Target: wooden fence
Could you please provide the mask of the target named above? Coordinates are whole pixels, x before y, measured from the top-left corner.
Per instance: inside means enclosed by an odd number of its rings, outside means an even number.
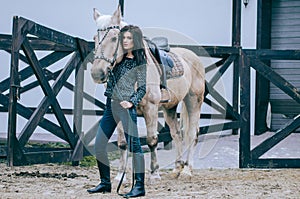
[[[91,114],[89,110],[83,110],[83,99],[95,104],[97,108],[96,114],[100,116],[105,108],[103,103],[83,91],[84,78],[84,60],[93,49],[93,43],[69,36],[20,17],[14,18],[12,35],[0,35],[0,50],[5,50],[11,54],[11,65],[10,76],[0,83],[0,96],[1,112],[8,112],[8,120],[7,145],[0,147],[0,157],[7,158],[8,166],[39,163],[73,161],[75,165],[84,155],[89,154],[82,143],[82,116]],[[250,66],[281,89],[294,99],[296,103],[300,103],[299,91],[261,61],[267,59],[300,59],[300,53],[296,51],[249,50],[238,47],[208,47],[179,45],[194,51],[197,55],[218,58],[216,62],[206,67],[206,72],[216,71],[213,77],[206,82],[205,103],[218,113],[211,114],[201,114],[202,119],[223,119],[222,123],[200,127],[199,135],[231,129],[235,135],[240,130],[239,154],[239,164],[241,168],[250,167],[300,167],[299,159],[265,159],[259,158],[283,139],[295,131],[300,126],[298,117],[275,135],[251,150],[250,125]],[[34,131],[38,126],[68,143],[69,147],[65,148],[27,148],[27,144]],[[233,70],[233,98],[231,102],[227,101],[214,87],[223,75],[231,66],[238,67]],[[39,86],[42,90],[45,96],[37,107],[29,107],[22,104],[18,101],[22,94]],[[74,109],[62,109],[57,99],[57,95],[63,87],[74,92]],[[159,142],[167,143],[171,141],[168,129],[159,123]],[[66,64],[53,73],[46,67],[68,56],[71,57]],[[94,138],[98,125],[97,123],[84,134],[84,139],[88,144]],[[28,120],[17,138],[17,114]],[[58,125],[45,118],[45,114],[53,114],[59,123]],[[51,53],[39,60],[36,51],[50,51]],[[22,82],[35,75],[36,81],[21,86]],[[67,80],[74,71],[75,73],[75,83],[71,84]],[[73,125],[68,124],[66,115],[73,115]],[[19,60],[29,65],[23,69],[19,70]],[[146,140],[142,137],[141,143],[146,145]],[[51,86],[48,81],[55,81]],[[3,93],[9,90],[9,95]],[[235,95],[240,92],[240,96]]]

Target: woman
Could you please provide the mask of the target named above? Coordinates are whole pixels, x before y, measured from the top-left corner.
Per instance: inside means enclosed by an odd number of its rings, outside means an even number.
[[[95,149],[98,167],[99,169],[101,182],[97,187],[88,190],[89,193],[106,192],[111,192],[110,168],[106,150],[108,141],[112,135],[118,122],[121,121],[124,129],[126,139],[129,147],[129,151],[133,153],[133,164],[135,184],[129,193],[125,194],[124,197],[137,197],[145,195],[144,183],[145,169],[144,157],[140,142],[138,135],[136,107],[146,93],[146,61],[145,50],[143,44],[143,36],[141,31],[137,26],[129,25],[121,29],[120,36],[120,41],[122,45],[124,53],[122,61],[116,65],[110,73],[108,78],[107,87],[104,95],[107,96],[106,109],[100,122],[95,142]],[[137,88],[135,91],[135,83],[137,83]]]

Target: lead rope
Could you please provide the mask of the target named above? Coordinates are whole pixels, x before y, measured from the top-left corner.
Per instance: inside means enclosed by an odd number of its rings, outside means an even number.
[[[127,148],[127,155],[126,159],[125,166],[123,173],[118,185],[117,190],[117,194],[121,196],[122,196],[126,195],[124,194],[119,193],[120,188],[122,184],[124,177],[125,176],[127,167],[129,153]],[[135,174],[134,169],[135,171],[134,164],[134,160],[133,158],[132,171],[132,181],[131,190],[133,189],[135,177]],[[131,135],[129,141],[128,145],[132,143],[131,138],[132,140],[132,136]]]

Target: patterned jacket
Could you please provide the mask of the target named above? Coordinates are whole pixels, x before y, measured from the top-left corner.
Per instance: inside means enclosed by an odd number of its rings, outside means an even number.
[[[108,78],[107,87],[104,95],[114,100],[118,100],[122,101],[124,100],[132,102],[134,106],[137,106],[144,96],[146,92],[146,65],[142,65],[138,66],[135,59],[127,58],[125,57],[121,62],[117,64],[109,74]],[[137,89],[135,89],[135,83],[137,83]]]

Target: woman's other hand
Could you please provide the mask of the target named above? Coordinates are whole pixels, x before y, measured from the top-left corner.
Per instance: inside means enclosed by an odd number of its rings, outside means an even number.
[[[120,104],[123,108],[128,109],[132,107],[133,105],[131,102],[127,101],[121,101]]]

